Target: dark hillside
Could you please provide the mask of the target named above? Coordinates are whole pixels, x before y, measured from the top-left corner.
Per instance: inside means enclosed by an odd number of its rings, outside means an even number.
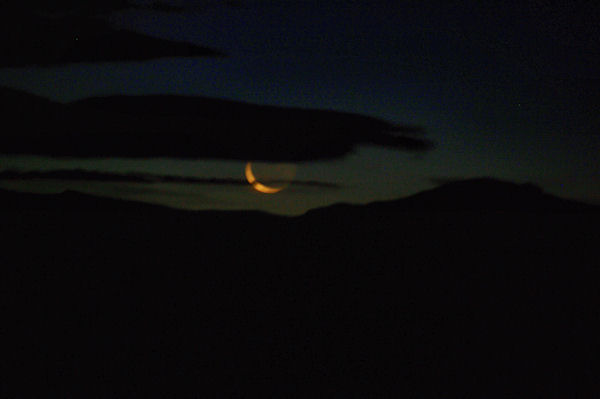
[[[431,397],[593,397],[600,388],[598,380],[598,283],[599,211],[553,198],[523,186],[526,203],[521,210],[516,186],[473,181],[397,201],[359,206],[336,206],[311,212],[299,218],[283,218],[255,212],[187,212],[68,193],[52,197],[0,192],[2,223],[3,334],[9,347],[1,361],[7,370],[1,393],[3,397],[226,397],[258,395],[284,397],[364,397],[368,396]],[[432,212],[431,207],[461,196],[461,186],[470,198],[513,197],[510,210],[479,202],[479,209]],[[562,212],[545,207],[545,201],[562,204]]]

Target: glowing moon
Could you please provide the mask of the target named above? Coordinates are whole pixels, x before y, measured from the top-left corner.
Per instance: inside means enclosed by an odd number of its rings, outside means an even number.
[[[278,192],[284,189],[287,185],[287,184],[281,187],[274,187],[268,186],[259,182],[253,172],[252,167],[252,162],[247,162],[245,169],[245,175],[248,182],[256,191],[267,194],[273,194]],[[295,170],[294,166],[292,169],[292,175]],[[292,176],[288,176],[291,180]],[[288,169],[288,175],[289,173],[289,167]]]

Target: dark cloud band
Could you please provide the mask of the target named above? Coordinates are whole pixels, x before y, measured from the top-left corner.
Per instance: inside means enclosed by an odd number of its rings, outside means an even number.
[[[13,14],[0,7],[0,30],[0,67],[52,66],[79,63],[123,62],[142,61],[160,58],[185,57],[224,57],[223,53],[217,50],[185,42],[162,39],[123,29],[118,29],[109,24],[106,18],[91,15],[69,14],[56,17],[41,16],[34,13],[17,12]]]
[[[394,149],[415,152],[425,152],[433,149],[433,143],[422,137],[423,128],[396,125],[369,116],[325,110],[312,110],[259,105],[211,98],[161,95],[147,96],[119,96],[89,99],[67,104],[60,104],[10,89],[0,89],[0,100],[5,111],[6,132],[0,140],[0,153],[38,155],[61,157],[123,157],[138,158],[165,157],[195,159],[203,158],[266,161],[290,161],[294,162],[331,159],[343,157],[361,145],[376,145]]]

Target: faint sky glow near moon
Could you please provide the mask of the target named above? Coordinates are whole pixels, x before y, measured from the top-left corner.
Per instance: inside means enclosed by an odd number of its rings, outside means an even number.
[[[288,163],[258,163],[248,162],[245,167],[245,175],[248,182],[257,191],[266,194],[274,194],[280,192],[288,186],[294,178],[296,170],[296,166]],[[258,182],[258,177],[259,178],[269,185]]]

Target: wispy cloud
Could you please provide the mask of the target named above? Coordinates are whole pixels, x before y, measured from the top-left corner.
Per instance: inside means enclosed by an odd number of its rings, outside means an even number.
[[[110,24],[105,14],[125,8],[137,8],[141,7],[126,1],[117,0],[106,2],[70,1],[34,3],[24,2],[19,6],[12,3],[0,7],[0,67],[50,66],[77,63],[123,62],[140,61],[169,57],[208,57],[225,56],[221,51],[189,43],[163,39],[123,29],[118,29]],[[162,3],[153,3],[155,7],[171,7]]]
[[[50,180],[69,181],[105,182],[124,183],[175,183],[184,184],[217,185],[248,186],[248,182],[244,179],[226,178],[205,178],[165,175],[143,174],[138,173],[126,174],[119,174],[75,169],[73,170],[39,171],[29,171],[25,172],[12,170],[8,170],[0,172],[0,181]],[[334,183],[311,180],[307,181],[298,180],[291,184],[306,187],[311,187],[331,189],[340,189],[339,185]]]

